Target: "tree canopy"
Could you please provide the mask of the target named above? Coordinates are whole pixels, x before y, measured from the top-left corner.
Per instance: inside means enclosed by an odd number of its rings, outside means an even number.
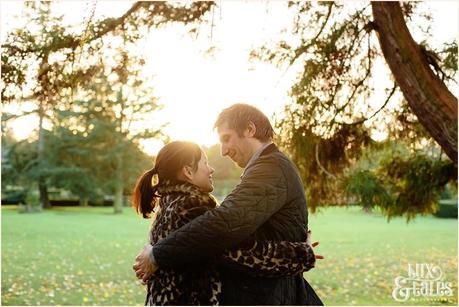
[[[292,2],[288,6],[296,13],[292,25],[292,37],[254,50],[252,56],[275,64],[281,67],[300,66],[298,76],[290,91],[293,103],[286,106],[284,114],[276,121],[280,134],[277,141],[291,154],[299,168],[306,186],[310,206],[313,210],[319,206],[330,204],[348,204],[350,194],[360,199],[360,203],[373,204],[385,209],[387,216],[400,215],[413,216],[413,212],[430,213],[435,210],[432,198],[445,183],[456,178],[457,160],[457,101],[448,88],[458,85],[454,79],[457,69],[457,42],[445,42],[443,50],[433,50],[426,41],[416,44],[407,29],[419,26],[413,21],[423,19],[423,24],[434,22],[418,3],[382,3]],[[356,163],[372,152],[393,149],[392,143],[396,140],[406,151],[403,159],[393,151],[387,155],[387,160],[377,160],[382,164],[365,170],[358,170]],[[415,180],[416,176],[402,175],[404,171],[424,175],[422,180]],[[383,61],[389,64],[384,79],[381,68]],[[421,71],[404,69],[400,61],[410,67],[417,67]],[[425,183],[438,175],[433,185]],[[389,45],[395,38],[399,46]],[[423,189],[431,189],[430,193],[422,193]],[[427,34],[430,28],[420,27]],[[414,86],[419,94],[413,97]],[[435,148],[426,154],[426,147]],[[442,152],[446,153],[451,160],[446,160]]]
[[[429,24],[434,22],[421,2],[354,2],[350,3],[301,1],[287,4],[293,12],[292,32],[280,41],[262,47],[252,53],[253,57],[284,67],[296,67],[299,73],[289,92],[293,102],[287,105],[275,124],[279,132],[277,141],[295,161],[304,180],[310,208],[314,209],[320,206],[356,203],[366,207],[380,207],[387,216],[404,215],[409,219],[418,213],[431,213],[445,184],[455,182],[457,171],[457,98],[452,95],[457,69],[457,40],[447,41],[440,47],[432,47],[429,41]],[[145,120],[160,108],[151,85],[141,73],[145,60],[133,51],[133,45],[150,29],[173,23],[183,24],[191,33],[216,3],[210,2],[134,2],[129,9],[118,17],[94,20],[94,10],[81,28],[73,28],[65,24],[63,17],[52,14],[52,2],[26,2],[23,16],[28,22],[27,26],[9,33],[2,47],[2,69],[1,98],[4,103],[33,103],[35,107],[28,113],[2,115],[2,130],[5,122],[29,113],[38,114],[37,141],[17,143],[1,155],[21,154],[5,162],[6,171],[12,171],[13,161],[18,168],[30,167],[40,192],[40,203],[46,207],[48,203],[47,186],[65,186],[85,199],[98,193],[92,186],[100,185],[115,196],[116,208],[120,209],[123,195],[139,166],[148,159],[140,153],[139,139],[148,138],[162,138],[161,127]],[[92,171],[85,182],[76,183],[66,180],[64,174],[87,174],[88,170]],[[225,167],[221,177],[235,176],[236,171],[218,159],[214,162]],[[417,42],[410,33],[414,30],[424,32],[424,40]],[[217,147],[206,149],[214,156]],[[27,146],[37,146],[26,155]],[[11,145],[15,140],[5,138]]]
[[[65,24],[63,17],[52,13],[53,2],[24,2],[23,17],[28,22],[24,28],[15,29],[8,34],[2,46],[1,96],[3,103],[21,104],[25,102],[34,103],[35,107],[32,111],[20,114],[2,114],[2,130],[6,121],[25,115],[35,113],[39,116],[38,140],[33,143],[37,147],[35,160],[34,177],[38,183],[41,205],[48,208],[49,202],[47,188],[49,184],[62,185],[86,195],[94,190],[90,188],[100,177],[88,175],[86,183],[82,182],[78,184],[62,178],[71,177],[69,171],[84,173],[81,164],[85,161],[87,171],[94,161],[88,159],[91,154],[78,143],[84,142],[94,147],[93,155],[99,154],[100,159],[107,158],[107,153],[112,153],[116,171],[107,177],[114,181],[115,205],[117,212],[121,209],[123,192],[135,176],[127,170],[137,169],[143,163],[129,158],[139,156],[139,138],[161,138],[160,127],[152,125],[141,129],[133,127],[159,108],[149,85],[139,73],[144,61],[133,53],[131,47],[140,38],[141,32],[170,23],[189,24],[190,32],[200,19],[213,6],[212,2],[177,3],[144,1],[135,3],[120,17],[93,20],[94,10],[82,31]],[[53,127],[52,134],[68,145],[77,147],[70,149],[62,146],[54,147],[56,155],[63,158],[62,153],[69,155],[63,160],[56,159],[49,150],[53,145],[47,135],[51,132],[43,127],[45,122]],[[55,171],[66,176],[51,176],[51,165],[55,166]],[[107,148],[108,143],[113,146],[108,151],[98,152],[97,147]],[[89,143],[98,138],[100,143]]]

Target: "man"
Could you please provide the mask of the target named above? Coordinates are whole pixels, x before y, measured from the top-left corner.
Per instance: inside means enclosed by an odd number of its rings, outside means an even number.
[[[224,200],[220,206],[195,219],[152,247],[147,245],[145,249],[136,259],[134,269],[139,278],[146,280],[158,266],[162,268],[177,268],[211,260],[222,254],[224,250],[230,249],[250,240],[293,241],[306,241],[308,216],[303,186],[297,170],[293,163],[272,143],[273,129],[267,117],[255,107],[244,104],[235,104],[221,112],[215,124],[221,143],[221,155],[229,157],[241,167],[245,168],[240,183]],[[237,270],[237,266],[221,266],[220,271],[222,286],[221,305],[323,305],[320,300],[301,274],[294,276],[275,278],[268,278],[256,276]],[[323,258],[316,255],[317,260]]]

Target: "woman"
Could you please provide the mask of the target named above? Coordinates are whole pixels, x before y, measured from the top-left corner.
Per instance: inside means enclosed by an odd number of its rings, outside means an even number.
[[[152,245],[195,218],[214,208],[216,204],[214,197],[209,193],[213,191],[212,175],[214,171],[208,164],[206,155],[199,146],[193,143],[176,141],[165,145],[158,153],[154,168],[148,171],[139,178],[133,193],[133,205],[137,212],[142,214],[144,218],[149,218],[153,211],[155,216],[150,232],[150,241]],[[245,242],[237,249],[229,251],[212,261],[195,265],[191,268],[169,269],[158,269],[147,284],[148,290],[145,305],[218,305],[221,286],[216,265],[226,263],[252,274],[264,276],[280,276],[293,275],[311,269],[315,263],[315,258],[308,235],[308,242],[289,242],[249,241]],[[153,176],[158,175],[158,182],[152,186]]]

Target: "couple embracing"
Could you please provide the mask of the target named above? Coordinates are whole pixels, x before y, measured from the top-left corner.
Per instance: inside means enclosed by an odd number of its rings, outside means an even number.
[[[302,274],[314,267],[316,259],[323,259],[321,255],[315,255],[313,249],[318,243],[312,243],[308,223],[308,216],[303,185],[295,165],[273,144],[273,129],[267,117],[255,107],[245,104],[236,104],[220,112],[215,124],[221,144],[221,155],[227,156],[244,169],[240,182],[228,196],[219,205],[211,194],[213,189],[212,176],[214,170],[208,164],[206,155],[198,145],[188,142],[172,142],[164,146],[157,155],[154,167],[141,176],[134,190],[133,207],[146,218],[153,216],[153,222],[150,232],[150,241],[136,258],[134,268],[137,277],[147,285],[146,305],[322,305],[321,301]]]

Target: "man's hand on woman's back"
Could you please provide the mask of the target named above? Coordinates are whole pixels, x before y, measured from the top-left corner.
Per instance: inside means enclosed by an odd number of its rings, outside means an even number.
[[[310,245],[313,249],[314,248],[319,245],[319,241],[313,242],[312,243],[311,232],[309,229],[307,233],[307,238],[306,243]],[[325,258],[321,255],[315,254],[315,259],[323,259]]]
[[[138,254],[135,259],[135,262],[133,266],[133,270],[135,271],[137,278],[142,280],[145,284],[150,278],[158,268],[156,261],[152,258],[152,244],[146,244],[143,251]]]

